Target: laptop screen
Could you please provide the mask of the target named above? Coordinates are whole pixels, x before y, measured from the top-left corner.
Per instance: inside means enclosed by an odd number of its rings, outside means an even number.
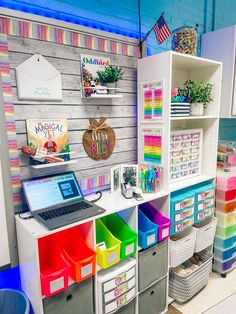
[[[80,200],[83,196],[73,172],[72,172],[51,176],[40,178],[36,178],[31,180],[27,180],[22,182],[24,191],[29,208],[31,211],[35,211],[59,204],[62,204],[72,201]]]

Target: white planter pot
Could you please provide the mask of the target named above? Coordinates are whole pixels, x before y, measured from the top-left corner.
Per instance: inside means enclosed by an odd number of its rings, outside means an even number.
[[[116,88],[117,87],[117,83],[106,83],[106,86],[109,88]],[[111,94],[116,94],[116,89],[108,89],[108,93]]]
[[[193,116],[202,116],[204,112],[204,104],[202,103],[191,103],[190,106],[190,115]]]

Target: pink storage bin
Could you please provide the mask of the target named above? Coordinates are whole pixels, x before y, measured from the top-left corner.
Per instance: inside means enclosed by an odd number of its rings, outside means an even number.
[[[148,203],[142,205],[140,209],[152,222],[158,225],[158,234],[157,238],[158,242],[162,241],[170,237],[170,232],[172,220],[168,218],[161,213],[161,211],[157,210],[154,206]]]
[[[236,173],[228,172],[218,172],[217,175],[217,179],[216,184],[218,189],[229,189],[227,190],[235,189],[236,187]]]

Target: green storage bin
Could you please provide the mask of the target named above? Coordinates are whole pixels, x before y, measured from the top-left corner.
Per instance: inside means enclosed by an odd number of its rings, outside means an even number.
[[[136,253],[137,247],[137,233],[130,229],[128,225],[116,214],[111,214],[113,215],[106,216],[101,218],[101,220],[108,229],[113,235],[114,236],[121,241],[121,246],[120,255],[121,259],[124,259]]]
[[[105,242],[106,248],[107,249],[104,249],[98,246],[96,247],[97,255],[97,262],[99,266],[103,268],[107,268],[119,262],[120,260],[120,251],[121,241],[114,237],[100,219],[96,219],[96,243],[98,244],[104,242]]]

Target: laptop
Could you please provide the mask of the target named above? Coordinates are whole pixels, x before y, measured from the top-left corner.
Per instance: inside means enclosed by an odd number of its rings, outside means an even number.
[[[22,181],[23,189],[27,203],[33,217],[47,228],[51,230],[82,220],[101,214],[106,210],[86,200],[85,200],[74,173],[73,171],[65,173],[30,179]]]

